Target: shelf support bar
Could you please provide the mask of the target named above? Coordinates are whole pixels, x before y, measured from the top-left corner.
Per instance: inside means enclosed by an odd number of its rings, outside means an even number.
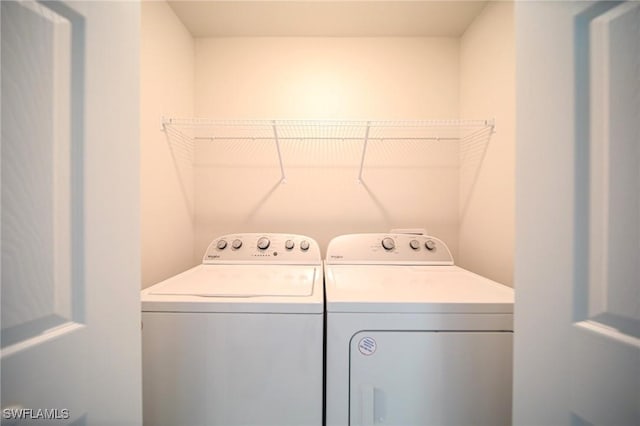
[[[277,126],[275,121],[273,121],[272,124],[273,131],[274,135],[274,139],[276,146],[278,157],[281,174],[280,184],[281,183],[282,184],[286,183],[286,179],[282,158],[278,135]]]
[[[166,131],[166,126],[170,124],[171,124],[171,119],[164,116],[162,116],[160,122],[160,130],[162,131]]]
[[[367,150],[369,137],[370,127],[371,122],[368,121],[366,126],[366,130],[365,132],[363,148],[360,165],[358,177],[357,182],[361,184],[362,184],[363,180],[362,178],[363,172],[363,168]]]

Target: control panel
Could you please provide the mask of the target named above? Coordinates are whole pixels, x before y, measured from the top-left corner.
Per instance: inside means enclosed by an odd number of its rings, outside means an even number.
[[[394,234],[383,234],[372,233],[368,234],[352,234],[336,237],[328,244],[326,264],[393,264],[416,265],[454,265],[453,258],[446,244],[441,240],[435,237],[422,235]]]
[[[224,263],[263,263],[286,264],[319,264],[322,260],[320,250],[316,241],[309,237],[301,235],[273,233],[269,234],[249,233],[231,234],[218,237],[211,242],[204,255],[203,264]]]

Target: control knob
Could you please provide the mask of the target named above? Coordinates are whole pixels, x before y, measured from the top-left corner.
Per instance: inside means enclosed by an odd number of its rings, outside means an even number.
[[[285,241],[285,248],[288,250],[292,250],[295,246],[295,245],[294,241],[289,239]]]
[[[227,243],[226,240],[222,239],[218,241],[216,247],[218,248],[216,249],[222,250],[226,248],[227,247]]]
[[[410,246],[413,250],[417,250],[418,249],[420,245],[419,241],[414,239],[415,240],[411,240],[409,244]]]
[[[427,240],[425,243],[425,247],[429,250],[431,251],[435,249],[436,247],[436,245],[434,241],[432,240]]]
[[[310,243],[306,240],[302,240],[300,243],[300,249],[303,251],[307,251],[310,247]]]
[[[257,248],[261,250],[266,250],[270,245],[270,241],[269,239],[265,237],[261,237],[257,242]]]
[[[389,251],[394,249],[395,247],[395,243],[393,239],[389,237],[385,237],[382,241],[382,246],[385,250]]]
[[[241,240],[239,239],[235,239],[232,243],[232,248],[237,250],[237,249],[241,248],[242,244],[243,244]]]

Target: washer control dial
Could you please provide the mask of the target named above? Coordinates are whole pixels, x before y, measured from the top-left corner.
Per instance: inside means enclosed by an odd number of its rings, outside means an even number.
[[[300,249],[303,251],[307,251],[310,247],[310,245],[309,241],[305,240],[302,240],[300,243]]]
[[[237,250],[237,249],[241,248],[243,243],[242,242],[240,239],[235,239],[232,243],[232,248]]]
[[[270,241],[269,239],[265,237],[262,237],[258,239],[257,244],[258,249],[262,250],[266,250],[270,245]]]
[[[432,240],[427,240],[425,243],[425,247],[429,250],[431,251],[435,249],[436,247],[436,245],[434,241]]]
[[[383,238],[381,243],[383,248],[388,251],[393,250],[395,247],[395,242],[392,238],[388,237],[384,237],[386,238]]]
[[[419,249],[420,245],[419,241],[414,239],[415,240],[411,240],[409,244],[412,249],[415,250]]]
[[[223,239],[222,239],[218,241],[216,247],[220,250],[222,250],[226,248],[227,246],[227,241]]]
[[[285,248],[288,250],[292,250],[295,246],[295,245],[294,241],[289,239],[290,240],[286,240],[285,244]]]

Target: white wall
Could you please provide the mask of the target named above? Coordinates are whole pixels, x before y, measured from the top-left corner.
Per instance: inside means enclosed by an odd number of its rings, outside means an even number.
[[[372,144],[364,176],[366,185],[356,183],[361,143],[326,142],[289,143],[282,146],[288,183],[279,186],[275,149],[270,145],[237,141],[231,144],[204,142],[196,144],[196,258],[200,257],[210,240],[221,233],[246,231],[291,232],[311,235],[325,248],[331,237],[344,233],[386,231],[393,227],[424,227],[449,243],[455,256],[458,240],[458,157],[454,145],[404,144]],[[413,119],[457,118],[459,113],[459,43],[457,38],[209,38],[196,40],[196,112],[198,116],[220,119]]]
[[[175,15],[166,2],[141,2],[141,56],[140,60],[141,112],[141,227],[142,288],[187,269],[194,264],[194,227],[193,223],[194,209],[192,147],[183,141],[169,140],[160,129],[160,118],[164,115],[192,116],[194,112],[194,40]]]
[[[460,117],[468,119],[494,117],[496,121],[496,130],[487,145],[477,142],[469,149],[478,155],[468,157],[476,164],[462,164],[471,167],[474,177],[461,183],[459,246],[458,265],[507,285],[513,286],[513,278],[515,194],[514,187],[515,171],[515,32],[513,2],[489,2],[460,39]]]

